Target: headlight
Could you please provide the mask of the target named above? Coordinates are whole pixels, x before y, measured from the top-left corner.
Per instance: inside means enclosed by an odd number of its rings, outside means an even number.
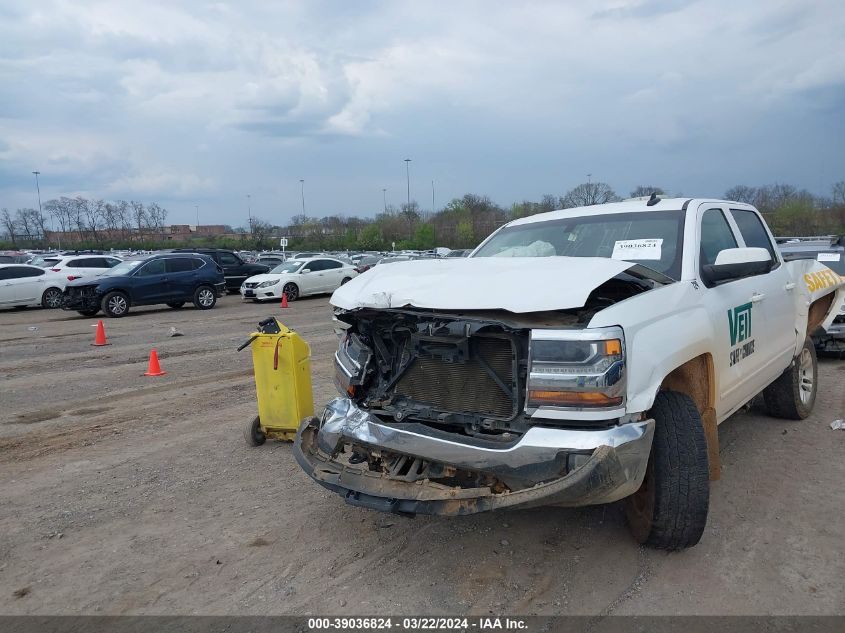
[[[530,344],[527,407],[551,406],[580,409],[617,407],[623,403],[625,386],[624,336],[620,327],[572,331],[550,330],[532,330]]]
[[[277,280],[271,280],[265,281],[259,284],[258,287],[260,288],[264,288],[272,286],[278,284],[280,280],[276,279]]]
[[[340,342],[339,348],[335,355],[335,385],[342,394],[350,396],[354,395],[356,387],[362,385],[366,378],[372,356],[372,352],[361,340],[357,334],[352,333],[344,336]]]

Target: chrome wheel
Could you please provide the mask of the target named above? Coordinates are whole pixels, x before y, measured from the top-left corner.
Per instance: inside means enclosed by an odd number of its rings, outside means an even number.
[[[292,283],[287,283],[283,289],[283,293],[286,294],[289,301],[295,301],[298,297],[298,287]]]
[[[46,290],[43,296],[42,305],[47,308],[54,309],[61,307],[62,297],[62,292],[55,288],[51,288]]]
[[[198,300],[200,304],[204,307],[210,307],[214,302],[214,294],[209,288],[204,288],[199,291],[198,296]]]
[[[125,313],[128,307],[126,299],[120,295],[113,295],[109,300],[107,305],[110,313],[116,316],[123,315],[121,314]]]
[[[814,366],[812,356],[809,350],[805,348],[800,355],[799,360],[798,380],[799,384],[799,395],[802,403],[806,405],[812,401],[814,394],[815,378]]]

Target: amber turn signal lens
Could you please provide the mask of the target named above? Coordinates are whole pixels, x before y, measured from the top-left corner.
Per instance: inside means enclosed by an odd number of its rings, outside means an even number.
[[[531,390],[529,393],[529,400],[531,403],[538,404],[565,406],[613,406],[622,404],[622,397],[609,397],[602,393],[596,392],[572,392]]]
[[[605,354],[609,356],[616,355],[621,355],[622,351],[621,342],[618,338],[604,341],[605,350]]]

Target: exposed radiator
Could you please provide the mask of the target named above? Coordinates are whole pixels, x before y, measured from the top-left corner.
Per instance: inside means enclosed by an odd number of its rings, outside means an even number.
[[[496,418],[511,419],[516,413],[517,403],[490,375],[484,367],[483,361],[512,393],[517,394],[514,375],[514,345],[510,340],[498,338],[472,337],[469,357],[466,362],[449,362],[440,358],[418,357],[397,384],[394,393],[445,412],[459,412],[480,414]]]

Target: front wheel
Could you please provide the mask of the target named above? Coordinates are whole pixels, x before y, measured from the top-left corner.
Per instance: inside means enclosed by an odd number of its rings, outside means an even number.
[[[815,348],[811,339],[807,337],[800,353],[794,359],[789,368],[763,391],[764,404],[767,411],[773,417],[797,420],[806,419],[812,411],[816,397],[818,368]]]
[[[288,301],[292,301],[296,300],[299,296],[299,291],[298,286],[294,283],[290,282],[285,284],[283,288],[283,292],[287,297]]]
[[[213,308],[216,303],[216,293],[210,286],[200,286],[194,293],[193,303],[196,308],[202,310],[207,310]]]
[[[106,294],[103,298],[101,306],[103,311],[107,316],[117,318],[125,316],[129,309],[129,301],[127,296],[123,292],[115,291]]]
[[[706,524],[709,504],[709,469],[706,439],[700,415],[692,399],[684,393],[661,391],[657,396],[650,415],[655,421],[654,437],[644,480],[639,490],[625,500],[627,518],[630,530],[638,542],[658,549],[677,550],[693,546],[699,542]]]
[[[42,307],[49,309],[56,309],[61,307],[63,292],[57,288],[49,288],[43,292],[41,303]]]

